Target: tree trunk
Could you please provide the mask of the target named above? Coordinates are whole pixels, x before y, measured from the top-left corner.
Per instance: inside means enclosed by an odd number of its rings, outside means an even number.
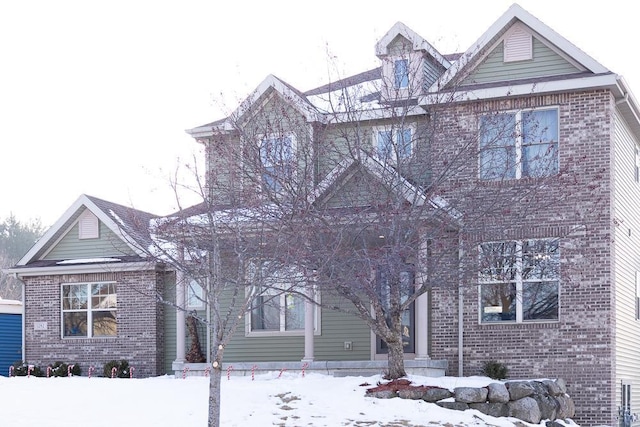
[[[209,392],[209,400],[208,427],[219,427],[220,425],[221,383],[222,373],[221,364],[213,368],[210,375]]]
[[[398,340],[400,341],[395,340],[387,342],[388,350],[388,371],[387,375],[389,379],[396,379],[401,378],[407,376],[404,367],[404,355],[402,339]]]

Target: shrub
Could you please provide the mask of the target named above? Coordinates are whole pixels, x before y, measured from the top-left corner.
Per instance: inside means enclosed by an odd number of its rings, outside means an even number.
[[[493,360],[491,360],[484,363],[482,370],[482,374],[488,377],[493,379],[500,380],[507,378],[508,374],[508,368],[503,363]]]
[[[67,377],[69,372],[68,369],[69,365],[63,362],[57,361],[52,365],[49,365],[51,369],[51,377]],[[73,364],[71,371],[72,375],[77,376],[81,376],[81,369],[79,364]]]
[[[105,364],[103,370],[103,376],[108,378],[112,378],[112,372],[113,368],[116,368],[116,377],[121,378],[129,378],[130,376],[129,362],[123,359],[119,361],[115,360],[112,360],[106,363]]]
[[[22,361],[18,361],[13,364],[14,369],[12,373],[16,376],[27,376],[28,374],[30,364]],[[40,367],[36,365],[31,364],[32,368],[30,375],[37,376],[35,377],[40,377],[44,376],[42,371]]]

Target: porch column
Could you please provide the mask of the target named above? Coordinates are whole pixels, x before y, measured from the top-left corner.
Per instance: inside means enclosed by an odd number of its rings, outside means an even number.
[[[416,299],[416,336],[415,359],[420,360],[425,360],[430,358],[428,345],[429,335],[428,333],[429,329],[428,321],[429,317],[429,296],[427,292]]]
[[[429,294],[425,293],[416,299],[415,304],[415,360],[424,360],[429,359]],[[418,257],[418,270],[416,280],[416,288],[427,282],[428,278],[427,263],[429,248],[427,238],[421,242]]]
[[[186,331],[185,302],[185,274],[179,270],[176,273],[176,351],[176,362],[185,362],[186,350]],[[180,256],[180,262],[184,263],[183,256]]]
[[[310,362],[314,361],[314,343],[315,321],[315,304],[311,301],[315,301],[315,293],[312,286],[308,288],[308,299],[305,300],[305,317],[304,340],[304,357],[301,361]]]

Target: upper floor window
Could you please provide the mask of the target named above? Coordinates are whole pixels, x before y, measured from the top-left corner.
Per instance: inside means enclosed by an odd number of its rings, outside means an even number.
[[[263,138],[260,142],[260,158],[263,169],[262,177],[262,181],[266,189],[273,191],[278,191],[282,189],[283,184],[291,179],[294,169],[295,139],[293,135],[284,135],[286,136],[268,137]]]
[[[480,318],[482,322],[500,322],[505,321],[520,322],[558,319],[559,283],[559,246],[557,240],[536,240],[514,241],[485,243],[479,246],[480,260]]]
[[[398,59],[394,61],[394,69],[393,67],[394,75],[394,87],[397,89],[407,88],[409,85],[409,64],[408,59]]]
[[[62,337],[84,337],[89,338],[94,337],[117,336],[117,328],[116,312],[117,304],[116,283],[84,283],[80,284],[62,284]]]
[[[411,156],[412,152],[413,138],[413,129],[410,127],[402,128],[378,129],[374,131],[376,154],[380,160],[386,163],[395,163],[399,160],[405,159]]]
[[[523,178],[536,178],[554,175],[558,173],[558,141],[559,137],[558,116],[558,109],[548,109],[521,111],[509,113],[502,113],[482,116],[480,122],[480,178],[486,180],[518,179]]]

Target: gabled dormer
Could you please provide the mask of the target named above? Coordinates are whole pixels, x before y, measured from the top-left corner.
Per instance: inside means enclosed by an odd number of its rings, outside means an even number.
[[[376,45],[376,55],[381,59],[381,70],[382,82],[381,93],[383,101],[390,102],[415,98],[422,94],[426,88],[430,87],[451,64],[429,43],[419,35],[399,21],[388,31]]]

